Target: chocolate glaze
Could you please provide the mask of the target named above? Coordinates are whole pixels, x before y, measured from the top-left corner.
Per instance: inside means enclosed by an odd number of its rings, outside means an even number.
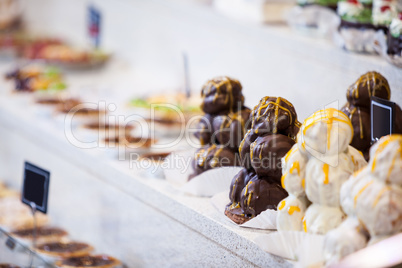
[[[279,134],[274,135],[269,135],[262,137],[258,137],[251,147],[253,148],[252,155],[252,165],[255,171],[260,178],[266,178],[266,180],[272,183],[281,183],[282,167],[281,158],[284,157],[294,144],[295,142],[290,138],[286,136]]]
[[[348,88],[347,93],[347,99],[349,103],[357,107],[366,108],[369,112],[370,110],[371,95],[383,99],[390,100],[391,94],[390,87],[386,78],[379,73],[372,71],[360,76],[358,80]]]
[[[244,169],[235,176],[231,183],[229,196],[231,201],[226,208],[225,214],[235,222],[240,224],[257,215],[267,209],[272,209],[276,210],[279,202],[287,196],[287,192],[280,185],[280,180],[282,175],[281,160],[295,143],[296,137],[299,130],[300,124],[297,119],[297,114],[292,104],[285,99],[273,97],[263,97],[251,113],[252,128],[248,130],[241,143],[239,149],[242,164]]]
[[[208,146],[202,148],[197,151],[194,159],[193,164],[195,171],[195,175],[201,174],[203,172],[217,167],[230,166],[234,166],[238,165],[236,158],[236,154],[228,148],[221,146],[214,145]]]
[[[232,111],[236,111],[242,108],[244,104],[244,97],[242,94],[242,86],[239,81],[228,77],[217,77],[208,81],[202,88],[201,97],[202,95],[203,101],[201,107],[206,114],[210,114],[215,115],[228,113]]]
[[[296,136],[299,129],[300,124],[297,120],[297,115],[295,110],[293,106],[290,102],[283,98],[279,97],[264,97],[259,103],[253,110],[251,116],[252,124],[252,128],[256,134],[260,135],[277,134],[289,135],[292,139],[296,139]]]
[[[236,113],[232,113],[225,115],[216,116],[213,120],[212,126],[213,126],[214,133],[213,137],[215,137],[217,144],[222,145],[231,149],[236,152],[242,140],[245,133],[245,130],[249,128],[249,119],[251,110],[247,108],[244,108]]]
[[[371,145],[371,122],[370,113],[366,108],[356,107],[352,105],[346,105],[341,109],[345,114],[349,116],[353,127],[354,133],[352,141],[350,144],[355,148],[363,152],[365,152]]]
[[[371,96],[374,96],[388,100],[390,99],[391,93],[388,81],[379,73],[372,71],[360,76],[358,80],[347,89],[347,102],[341,110],[350,118],[354,131],[353,137],[351,145],[362,152],[366,159],[369,160],[369,151],[371,144],[371,125],[370,112]]]
[[[245,133],[250,126],[249,118],[251,110],[244,106],[244,98],[242,94],[242,86],[237,80],[226,77],[219,77],[210,80],[203,86],[201,96],[203,97],[202,108],[205,114],[200,120],[197,126],[198,130],[195,134],[203,148],[199,149],[193,162],[195,173],[189,177],[191,178],[207,170],[223,166],[232,166],[241,164],[238,157],[238,148],[242,140]]]
[[[41,227],[37,228],[37,236],[41,237],[52,236],[64,236],[68,234],[67,232],[60,228],[54,227]],[[33,229],[31,228],[27,228],[29,229],[23,229],[17,230],[12,232],[13,235],[18,236],[24,238],[28,237],[32,237],[33,233]]]
[[[116,260],[106,255],[99,255],[97,256],[93,256],[75,257],[66,259],[62,261],[62,265],[81,267],[96,267],[100,266],[113,264]]]
[[[89,245],[85,243],[72,242],[66,243],[59,242],[55,242],[53,243],[47,243],[37,246],[38,249],[41,250],[49,252],[62,253],[70,253],[80,251],[89,247]]]
[[[396,55],[401,56],[402,50],[402,35],[398,36],[400,37],[394,37],[389,31],[387,41],[387,46],[388,48],[387,53],[391,55]]]

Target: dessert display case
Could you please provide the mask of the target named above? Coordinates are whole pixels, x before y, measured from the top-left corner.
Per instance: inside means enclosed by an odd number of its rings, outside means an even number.
[[[33,267],[50,268],[55,266],[48,263],[38,255],[32,251],[24,245],[20,243],[16,240],[10,237],[9,233],[8,233],[0,227],[0,258],[1,264],[13,264],[17,267]]]
[[[112,1],[96,0],[96,4],[104,14],[103,46],[114,55],[99,68],[74,70],[61,66],[64,90],[55,92],[18,92],[7,79],[0,79],[0,180],[13,190],[22,189],[23,168],[26,161],[47,169],[51,174],[48,215],[50,225],[68,231],[69,240],[41,246],[36,253],[16,240],[16,247],[11,251],[6,244],[9,233],[0,228],[0,262],[14,263],[23,267],[32,259],[35,267],[53,267],[57,261],[48,259],[38,253],[60,248],[83,246],[95,256],[106,254],[118,260],[112,267],[185,267],[190,265],[206,267],[290,267],[304,264],[299,252],[281,255],[262,246],[267,239],[280,251],[285,241],[275,229],[305,231],[315,224],[309,222],[303,226],[301,213],[318,206],[327,207],[306,199],[302,176],[307,161],[297,153],[297,134],[305,118],[316,122],[316,111],[330,114],[328,122],[334,118],[348,122],[343,140],[356,136],[362,121],[357,115],[364,113],[364,132],[369,124],[367,105],[354,105],[358,98],[352,86],[346,103],[345,91],[360,75],[373,71],[380,73],[387,81],[388,94],[385,98],[402,105],[402,71],[377,55],[353,54],[337,47],[327,40],[299,35],[284,24],[265,25],[223,16],[212,5],[198,3],[211,1],[157,0]],[[202,109],[193,109],[193,97],[198,106],[201,101],[197,97],[204,88],[202,97],[209,98],[212,103],[203,118],[212,121],[212,117],[220,120],[213,130],[230,129],[241,133],[233,145],[223,149],[227,136],[220,136],[197,156],[197,169],[192,176],[213,174],[224,177],[238,170],[221,171],[214,161],[225,149],[233,159],[244,153],[251,153],[250,162],[240,166],[248,170],[235,176],[234,182],[221,188],[227,191],[214,196],[215,191],[188,191],[190,182],[208,185],[208,180],[189,181],[180,177],[171,179],[160,165],[173,158],[172,150],[179,154],[189,147],[186,135],[172,148],[157,151],[158,145],[175,138],[180,132],[165,122],[170,120],[179,125],[175,117],[158,108],[157,137],[147,137],[142,151],[135,150],[120,152],[121,148],[141,143],[142,136],[137,134],[138,126],[121,127],[110,119],[117,115],[141,116],[149,110],[151,96],[168,99],[172,91],[181,109],[196,114]],[[24,21],[30,31],[52,35],[62,34],[67,39],[85,44],[86,1],[38,0],[34,3],[27,2],[24,9]],[[323,184],[329,183],[328,173],[342,173],[342,180],[357,171],[358,164],[366,163],[362,156],[344,140],[345,171],[335,171],[327,165],[317,164],[314,172],[323,177]],[[264,154],[278,154],[275,158],[278,163],[285,157],[287,177],[282,177],[282,168],[260,169],[252,164]],[[184,97],[182,55],[183,51],[189,57],[192,98]],[[5,74],[15,67],[15,62],[0,62],[0,73]],[[72,107],[85,104],[82,113],[70,118],[66,114]],[[336,198],[336,225],[343,220],[342,208]],[[260,120],[270,122],[268,133],[258,133]],[[360,79],[356,82],[371,97],[370,86]],[[255,116],[253,126],[242,123],[251,114]],[[267,199],[254,194],[259,186],[261,195],[273,194]],[[324,237],[316,235],[313,240],[320,246]],[[228,109],[225,105],[237,102],[242,106]],[[368,158],[370,145],[365,144],[363,155]],[[222,109],[215,104],[216,99],[225,101]],[[379,74],[369,81],[381,82]],[[219,117],[230,117],[231,124]],[[284,223],[277,228],[276,218]],[[340,191],[331,189],[331,194],[336,195]],[[271,1],[254,1],[262,5]],[[202,146],[203,137],[196,135]],[[300,187],[294,187],[293,181],[299,182]],[[341,115],[331,116],[338,109]],[[94,117],[104,120],[93,123]],[[271,220],[270,225],[263,221],[267,218]],[[173,185],[175,180],[184,185]],[[360,99],[369,97],[360,93]],[[274,178],[268,184],[266,177]]]

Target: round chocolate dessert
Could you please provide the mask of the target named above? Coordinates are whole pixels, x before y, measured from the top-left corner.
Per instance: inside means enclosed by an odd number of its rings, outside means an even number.
[[[281,158],[285,156],[287,152],[291,149],[295,142],[290,138],[280,134],[275,135],[269,135],[262,137],[258,137],[255,142],[251,145],[252,149],[251,154],[251,162],[252,166],[257,174],[260,178],[264,178],[268,181],[272,183],[276,183],[280,184],[282,173],[282,167]]]
[[[384,99],[389,100],[391,95],[390,87],[386,78],[380,74],[373,71],[374,72],[369,72],[363,75],[353,84],[347,90],[347,102],[341,110],[343,112],[348,116],[351,121],[354,130],[352,142],[349,144],[362,152],[367,161],[369,158],[369,151],[371,144],[371,122],[370,113],[371,97],[373,96]]]
[[[197,151],[195,157],[193,164],[194,164],[195,174],[196,175],[200,174],[205,171],[218,167],[231,166],[236,166],[238,161],[236,161],[236,154],[231,150],[223,146],[217,145],[213,145],[206,147],[202,148]]]
[[[53,242],[51,243],[47,243],[41,244],[36,247],[37,252],[47,255],[55,257],[59,257],[63,258],[74,257],[86,256],[90,254],[90,253],[93,249],[94,248],[85,243],[75,242]]]
[[[290,102],[283,98],[269,97],[264,97],[253,110],[251,115],[252,121],[251,129],[247,131],[239,147],[239,151],[241,158],[241,164],[245,168],[234,177],[231,184],[229,197],[231,202],[227,206],[224,214],[238,224],[241,224],[256,216],[267,209],[271,209],[276,210],[278,204],[283,198],[287,197],[287,192],[281,187],[280,182],[282,174],[282,164],[281,160],[292,147],[294,144],[300,127],[295,110]]]
[[[68,233],[64,230],[60,228],[54,227],[44,226],[36,229],[36,238],[39,244],[40,243],[59,241],[66,237],[67,237]],[[27,228],[25,229],[21,229],[14,231],[11,233],[12,235],[22,239],[32,240],[33,238],[33,228]]]
[[[242,109],[244,102],[244,97],[242,93],[242,86],[238,80],[234,79],[224,76],[220,77],[217,77],[206,82],[202,87],[201,96],[203,99],[201,106],[202,110],[207,114],[217,115],[218,114],[223,114]]]
[[[92,268],[90,267],[97,268],[109,268],[118,267],[122,264],[121,263],[120,261],[112,257],[105,255],[95,255],[97,256],[92,256],[76,257],[70,258],[57,262],[56,265],[63,268]]]
[[[203,147],[197,151],[193,164],[196,172],[189,177],[191,178],[207,170],[225,166],[235,166],[241,164],[237,161],[238,153],[238,149],[245,133],[250,126],[249,118],[251,110],[244,106],[244,98],[242,94],[242,87],[239,81],[226,77],[219,77],[208,81],[203,87],[201,94],[203,99],[202,110],[206,113],[200,120],[195,135],[199,140]]]

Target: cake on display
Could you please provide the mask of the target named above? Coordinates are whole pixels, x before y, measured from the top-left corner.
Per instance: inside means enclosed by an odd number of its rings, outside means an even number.
[[[112,257],[105,255],[93,255],[95,256],[90,256],[76,257],[68,258],[64,260],[56,262],[56,266],[63,268],[85,268],[83,267],[90,268],[118,268],[122,267],[122,265],[120,261]]]
[[[348,144],[352,141],[353,127],[347,115],[333,108],[326,108],[315,113],[304,121],[299,132],[297,142],[282,160],[283,164],[282,186],[288,191],[289,196],[280,202],[278,209],[277,222],[278,231],[302,231],[315,234],[324,234],[338,226],[343,220],[345,216],[340,206],[339,192],[342,185],[352,173],[362,167],[365,163],[363,156]]]
[[[68,235],[67,231],[57,227],[43,226],[36,229],[36,241],[38,244],[45,243],[56,242],[61,241],[66,239]],[[11,235],[15,236],[17,238],[31,242],[33,241],[33,236],[34,232],[33,228],[24,228],[22,229],[18,229],[11,232]]]
[[[298,5],[303,6],[316,5],[320,6],[327,7],[335,11],[337,8],[337,6],[338,0],[297,0]]]
[[[242,93],[242,86],[239,81],[225,76],[223,77],[218,77],[208,81],[202,88],[201,97],[202,95],[202,103],[201,108],[205,114],[200,120],[198,124],[198,131],[194,134],[199,140],[202,147],[196,152],[194,163],[194,176],[198,175],[207,170],[224,166],[239,166],[238,148],[242,140],[244,134],[249,127],[249,123],[250,109],[244,106],[244,97]]]
[[[251,129],[248,130],[241,143],[239,151],[244,169],[235,176],[232,181],[229,194],[230,202],[226,208],[225,215],[240,225],[268,209],[277,210],[278,202],[287,196],[287,192],[280,186],[280,179],[282,174],[281,167],[281,158],[290,150],[296,139],[296,136],[300,126],[295,109],[291,103],[285,99],[280,97],[264,97],[253,110],[251,116]]]
[[[369,245],[396,234],[402,232],[402,136],[397,134],[383,137],[370,149],[370,161],[366,167],[355,173],[349,179],[342,187],[340,193],[341,203],[343,210],[347,215],[347,219],[337,228],[329,232],[325,237],[324,250],[327,264],[335,264],[344,257]]]
[[[75,242],[54,242],[44,243],[40,244],[35,247],[36,251],[37,252],[43,255],[55,258],[63,258],[61,259],[76,257],[86,256],[90,254],[94,249],[93,247],[88,244],[79,242]]]
[[[390,23],[387,42],[388,46],[388,54],[395,56],[402,56],[402,12],[400,12],[397,17],[393,18],[391,23]]]

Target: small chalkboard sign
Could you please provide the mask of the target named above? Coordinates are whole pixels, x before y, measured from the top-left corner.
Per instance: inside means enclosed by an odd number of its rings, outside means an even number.
[[[36,166],[28,162],[25,162],[24,177],[22,195],[22,202],[30,206],[34,203],[36,205],[36,209],[46,214],[47,210],[48,196],[50,177],[50,172]]]
[[[392,134],[394,129],[395,105],[395,103],[387,100],[375,97],[371,97],[371,139],[373,143],[384,136]]]

